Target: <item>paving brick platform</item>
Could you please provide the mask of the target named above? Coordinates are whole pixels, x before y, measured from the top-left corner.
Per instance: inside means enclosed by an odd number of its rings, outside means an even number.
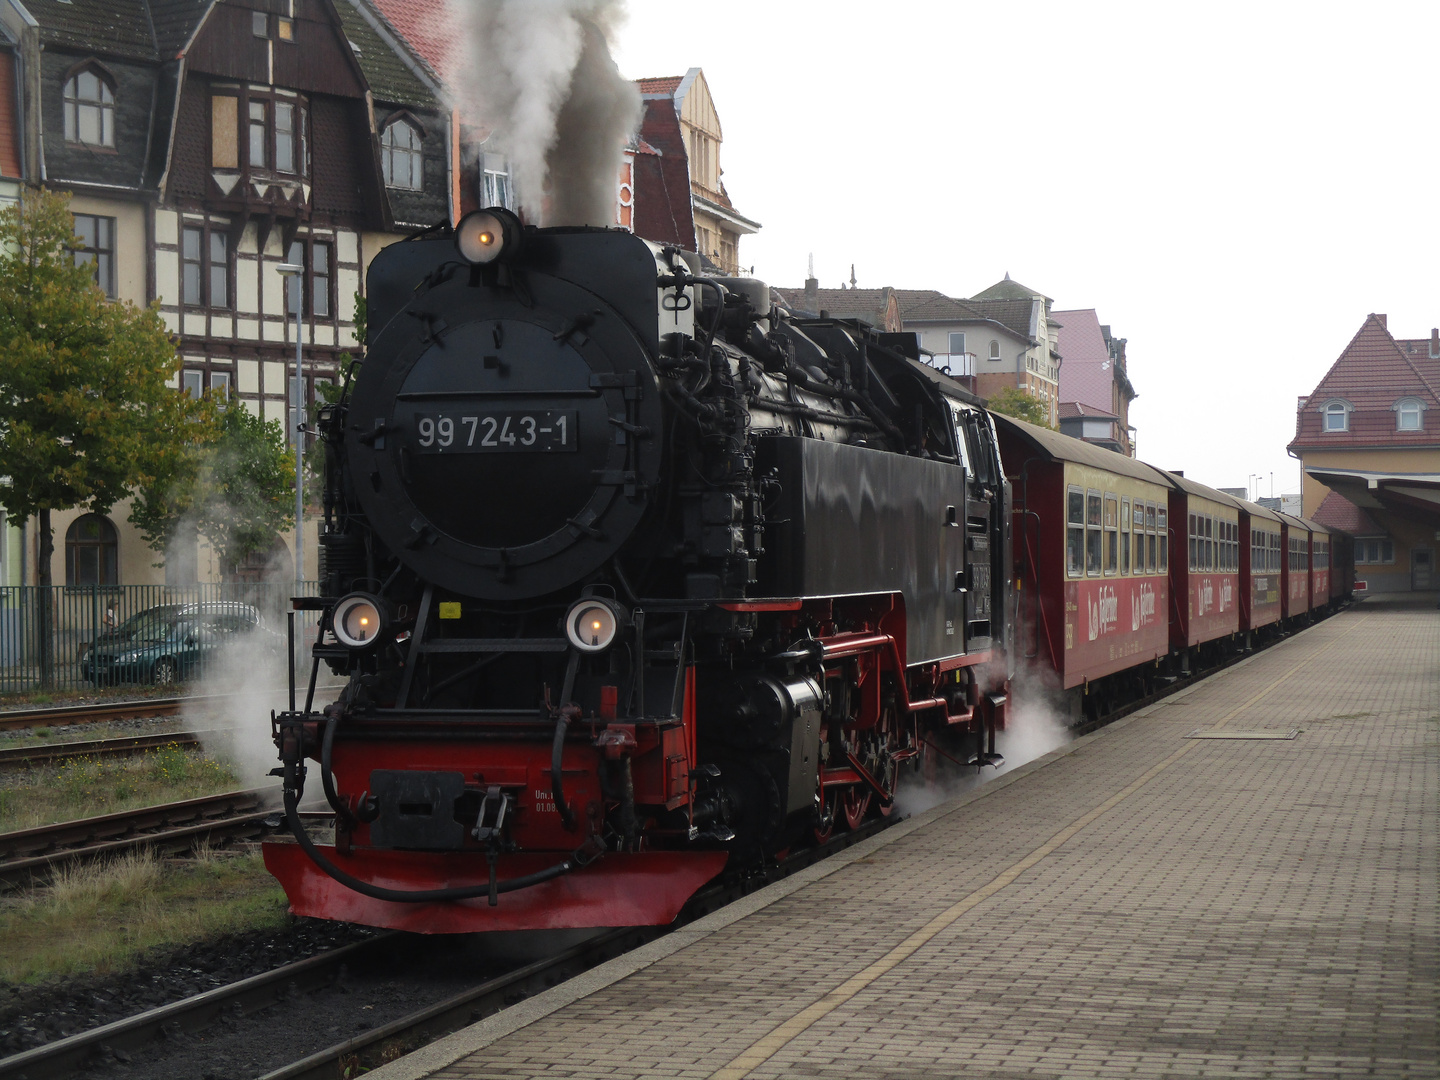
[[[810,870],[371,1074],[379,1080],[527,1080],[532,1077],[765,1078],[1440,1076],[1437,799],[1440,788],[1440,613],[1428,603],[1371,599],[1187,691],[923,814]],[[1287,733],[1293,740],[1186,739],[1195,731]]]

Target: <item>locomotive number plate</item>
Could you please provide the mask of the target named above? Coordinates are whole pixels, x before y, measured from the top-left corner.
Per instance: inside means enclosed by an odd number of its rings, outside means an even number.
[[[418,448],[424,453],[485,453],[560,452],[577,451],[577,410],[523,411],[483,413],[472,415],[450,414],[417,414],[415,421]]]

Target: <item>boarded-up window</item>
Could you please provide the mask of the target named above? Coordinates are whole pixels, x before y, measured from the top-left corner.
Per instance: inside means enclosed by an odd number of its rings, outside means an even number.
[[[227,95],[214,95],[211,100],[212,108],[212,164],[214,168],[234,169],[239,167],[238,142],[238,98]]]
[[[14,56],[9,50],[0,49],[0,175],[19,178],[20,174],[20,158],[19,145],[20,135],[15,96]]]

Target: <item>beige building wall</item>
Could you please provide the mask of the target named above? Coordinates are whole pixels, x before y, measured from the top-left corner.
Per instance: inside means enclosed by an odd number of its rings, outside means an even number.
[[[1307,474],[1306,467],[1394,473],[1440,473],[1440,450],[1433,447],[1404,449],[1349,449],[1338,447],[1332,450],[1306,449],[1302,455],[1302,504],[1304,517],[1312,516],[1331,490]],[[1382,510],[1366,508],[1366,512],[1394,543],[1394,563],[1356,565],[1356,580],[1365,580],[1370,593],[1405,591],[1412,588],[1413,556],[1418,551],[1428,551],[1432,577],[1431,589],[1436,587],[1436,556],[1440,549],[1440,531],[1411,520],[1399,518]]]

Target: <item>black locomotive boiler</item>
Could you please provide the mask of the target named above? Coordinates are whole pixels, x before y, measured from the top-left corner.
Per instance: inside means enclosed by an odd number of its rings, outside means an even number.
[[[955,382],[919,361],[913,335],[880,334],[855,321],[791,317],[758,280],[705,276],[694,256],[609,229],[537,229],[496,208],[383,250],[368,271],[368,353],[320,424],[327,455],[319,635],[313,658],[348,680],[340,698],[317,712],[310,703],[274,718],[293,840],[265,845],[266,860],[300,914],[432,932],[666,923],[705,881],[889,811],[900,776],[939,743],[973,761],[992,760],[1008,691],[1009,497],[989,415]],[[333,845],[313,842],[296,811],[312,771],[337,815]]]

